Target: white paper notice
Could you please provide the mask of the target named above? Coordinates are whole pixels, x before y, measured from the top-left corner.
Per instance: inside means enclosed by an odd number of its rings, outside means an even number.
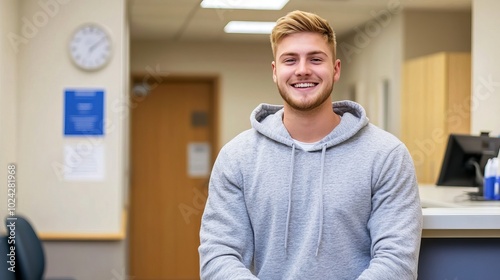
[[[64,179],[67,181],[103,181],[105,177],[105,164],[104,147],[101,145],[95,145],[67,144],[64,148]]]
[[[205,177],[209,176],[210,170],[210,143],[188,143],[188,176],[193,177]]]

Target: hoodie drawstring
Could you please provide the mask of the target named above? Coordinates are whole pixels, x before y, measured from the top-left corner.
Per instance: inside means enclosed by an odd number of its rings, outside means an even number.
[[[319,199],[319,216],[318,221],[319,225],[317,245],[315,255],[316,257],[318,254],[322,236],[324,215],[323,199],[324,171],[326,152],[327,145],[325,143],[322,148],[321,160],[320,179],[320,188],[318,193]],[[289,194],[286,223],[285,228],[285,234],[284,243],[285,253],[287,252],[287,248],[289,228],[291,208],[293,180],[294,166],[295,149],[295,144],[292,144],[291,164],[290,171]]]
[[[285,240],[284,238],[285,245],[284,243],[285,249],[285,255],[287,251],[287,241],[288,237],[289,225],[291,209],[292,190],[293,182],[294,164],[295,148],[295,144],[292,144],[291,164],[290,178],[289,187],[289,196],[287,214],[285,229]]]
[[[320,184],[320,188],[318,196],[319,196],[319,228],[317,246],[315,255],[317,256],[319,251],[319,248],[321,240],[323,228],[323,195],[324,175],[324,169],[325,161],[326,149],[327,145],[325,144],[324,143],[322,150],[321,159],[321,163]]]

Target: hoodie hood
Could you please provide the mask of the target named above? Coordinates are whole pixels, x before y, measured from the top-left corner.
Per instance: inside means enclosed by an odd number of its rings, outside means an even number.
[[[332,102],[332,110],[342,117],[340,123],[325,137],[312,148],[311,152],[321,150],[321,154],[319,179],[318,205],[318,216],[317,218],[319,226],[315,255],[317,256],[319,251],[323,230],[324,217],[323,194],[325,171],[326,150],[351,138],[369,122],[364,109],[357,103],[349,101]],[[294,171],[295,165],[294,161],[296,150],[296,146],[294,141],[289,134],[284,125],[282,120],[284,111],[282,106],[265,104],[261,104],[251,113],[251,123],[254,129],[263,135],[273,140],[291,147],[289,183],[288,188],[288,200],[284,240],[285,253],[287,250],[290,220],[291,216]]]
[[[338,101],[332,103],[332,110],[342,117],[341,121],[338,126],[315,146],[313,150],[320,150],[324,147],[329,148],[345,141],[354,136],[355,134],[369,123],[366,113],[362,106],[355,102],[351,101]],[[282,122],[284,110],[282,105],[261,104],[253,111],[250,117],[251,125],[255,129],[261,134],[273,140],[291,147],[295,143]]]

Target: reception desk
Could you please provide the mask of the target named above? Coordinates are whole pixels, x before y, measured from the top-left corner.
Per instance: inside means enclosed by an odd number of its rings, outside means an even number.
[[[477,191],[475,188],[451,187],[428,185],[421,185],[419,188],[424,222],[423,227],[423,237],[500,237],[500,201],[472,201],[467,193]]]
[[[430,185],[419,186],[423,217],[423,228],[419,264],[419,279],[448,279],[495,280],[500,279],[500,272],[498,268],[500,263],[500,201],[471,201],[468,194],[478,190],[473,188],[436,186]]]

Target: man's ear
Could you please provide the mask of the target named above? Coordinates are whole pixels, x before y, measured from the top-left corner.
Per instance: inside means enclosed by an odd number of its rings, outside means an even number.
[[[334,74],[333,78],[334,82],[337,82],[339,80],[341,71],[341,63],[340,59],[336,59],[334,62]]]
[[[273,76],[273,80],[276,84],[277,81],[276,72],[276,65],[275,61],[272,61],[271,65],[272,65]]]

